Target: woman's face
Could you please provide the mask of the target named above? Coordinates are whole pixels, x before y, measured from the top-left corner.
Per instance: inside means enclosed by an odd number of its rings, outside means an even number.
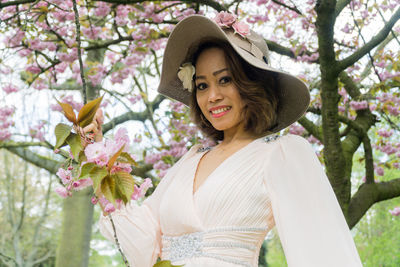
[[[197,59],[196,68],[195,84],[196,86],[196,98],[199,106],[206,119],[211,123],[214,128],[220,131],[235,133],[243,127],[242,123],[243,121],[242,111],[244,104],[241,98],[238,90],[234,83],[230,70],[225,58],[223,50],[219,48],[209,48],[201,53]]]

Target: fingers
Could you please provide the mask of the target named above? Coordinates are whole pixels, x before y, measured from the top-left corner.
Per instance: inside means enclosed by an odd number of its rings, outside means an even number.
[[[104,117],[103,114],[102,109],[99,108],[96,112],[95,116],[94,118],[97,123],[101,126],[102,125],[104,121]]]
[[[86,133],[93,132],[94,134],[98,134],[96,133],[100,130],[98,130],[98,126],[97,122],[93,121],[92,123],[83,128],[83,131],[86,135]]]
[[[93,137],[90,138],[93,138],[94,136],[94,141],[97,142],[103,141],[101,140],[103,139],[102,132],[102,126],[104,119],[102,109],[98,109],[91,123],[82,129],[82,130],[85,135],[89,133],[93,133]]]

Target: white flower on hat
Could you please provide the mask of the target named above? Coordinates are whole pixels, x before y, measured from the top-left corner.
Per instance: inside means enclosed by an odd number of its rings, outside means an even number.
[[[183,85],[183,87],[189,91],[190,92],[192,92],[193,88],[193,82],[192,84],[193,77],[195,73],[195,67],[189,62],[185,63],[183,63],[179,69],[178,73],[177,74],[178,78],[182,81]]]

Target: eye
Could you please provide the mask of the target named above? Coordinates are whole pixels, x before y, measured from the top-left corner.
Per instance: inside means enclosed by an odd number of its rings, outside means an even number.
[[[227,84],[231,82],[232,80],[233,79],[229,76],[225,76],[223,77],[218,81],[222,84]]]
[[[205,83],[200,83],[196,85],[196,89],[201,91],[202,90],[206,89],[207,88],[207,84]]]

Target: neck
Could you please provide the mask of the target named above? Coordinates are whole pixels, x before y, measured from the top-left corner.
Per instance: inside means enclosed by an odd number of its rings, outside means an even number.
[[[245,143],[250,142],[257,138],[257,137],[248,132],[245,131],[241,129],[242,130],[237,130],[233,132],[228,131],[224,131],[224,137],[220,144],[220,146],[228,146],[239,143]]]

